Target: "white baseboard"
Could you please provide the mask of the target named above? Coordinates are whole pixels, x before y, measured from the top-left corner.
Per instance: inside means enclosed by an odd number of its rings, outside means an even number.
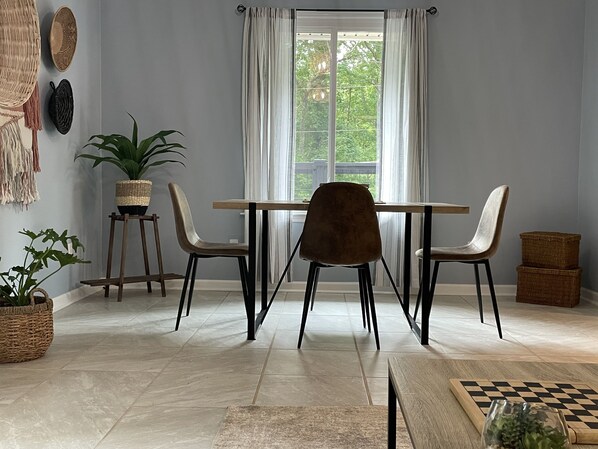
[[[53,304],[53,311],[57,311],[66,307],[96,292],[97,288],[92,287],[88,286],[82,286],[61,295],[52,298]]]
[[[195,287],[196,290],[214,291],[228,291],[241,292],[241,287],[240,281],[234,280],[196,280]],[[463,296],[476,295],[475,285],[471,284],[437,284],[435,292],[438,294],[452,296],[450,295]],[[358,282],[318,282],[318,290],[333,293],[352,293],[358,291]],[[280,291],[287,292],[305,292],[306,282],[286,282],[281,285]],[[516,285],[495,285],[496,294],[500,296],[511,295],[515,295],[516,291]],[[166,285],[167,289],[180,290],[184,284],[182,279],[167,280]],[[131,283],[124,286],[125,289],[144,289],[146,285],[143,281],[139,283]],[[392,293],[392,287],[388,286],[375,287],[375,291],[381,293]],[[482,292],[485,296],[489,294],[488,287],[483,285]],[[92,293],[99,290],[97,287],[91,290]],[[269,289],[273,289],[275,285],[269,285]],[[256,289],[260,289],[259,282]],[[398,290],[402,293],[402,288]],[[412,288],[412,291],[418,291]]]
[[[101,290],[99,287],[83,286],[52,299],[55,311],[59,310]],[[241,292],[241,286],[239,281],[231,280],[198,280],[195,285],[195,290],[214,291],[226,291]],[[437,284],[435,294],[450,296],[476,296],[476,289],[474,284]],[[354,293],[358,291],[358,284],[350,282],[319,282],[317,290],[332,293]],[[280,292],[305,292],[305,282],[291,282],[281,284]],[[495,288],[497,296],[516,296],[516,285],[496,285]],[[581,288],[581,299],[598,306],[598,292],[585,288]],[[183,279],[165,281],[168,290],[181,290],[183,283]],[[125,289],[142,289],[146,288],[146,283],[125,284]],[[392,287],[377,287],[374,292],[381,293],[392,293]],[[489,295],[488,285],[482,285],[482,295]],[[275,288],[271,284],[270,289]],[[418,291],[412,289],[412,293]],[[402,293],[402,289],[398,290]]]
[[[598,306],[598,292],[585,288],[581,288],[581,299],[591,303]]]

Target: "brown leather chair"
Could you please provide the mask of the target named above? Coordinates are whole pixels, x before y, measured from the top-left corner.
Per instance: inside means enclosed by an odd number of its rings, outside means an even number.
[[[321,185],[314,193],[310,201],[301,238],[300,257],[310,262],[298,346],[301,347],[310,301],[313,305],[320,267],[347,267],[357,269],[362,303],[362,313],[367,312],[368,320],[371,312],[377,349],[380,347],[372,284],[369,263],[381,258],[381,242],[378,222],[373,198],[367,188],[359,184],[344,182],[334,182]]]
[[[479,271],[478,265],[483,264],[486,270],[499,337],[502,338],[502,333],[499,314],[489,260],[496,252],[498,248],[506,206],[509,194],[509,186],[503,185],[493,190],[489,196],[483,209],[476,232],[472,240],[465,245],[454,247],[431,247],[431,259],[434,263],[430,294],[433,298],[440,262],[460,262],[474,265],[480,319],[483,324],[483,313]],[[419,249],[416,254],[419,258],[423,258],[423,250]],[[420,301],[419,295],[414,313],[416,314]]]
[[[186,197],[182,189],[176,183],[168,183],[174,214],[177,238],[181,249],[189,254],[185,278],[180,300],[175,330],[178,330],[184,304],[187,287],[190,281],[186,316],[189,316],[194,286],[198,259],[202,258],[225,257],[236,257],[238,261],[245,305],[247,307],[248,296],[247,283],[248,275],[247,266],[245,258],[248,254],[248,247],[244,244],[218,243],[204,241],[198,235],[195,229],[190,208]]]

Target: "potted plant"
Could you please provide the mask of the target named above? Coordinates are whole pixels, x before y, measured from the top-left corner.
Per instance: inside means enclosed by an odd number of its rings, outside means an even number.
[[[570,449],[567,427],[565,420],[560,411],[541,403],[513,402],[506,400],[494,400],[488,413],[482,434],[483,448],[490,449]]]
[[[133,122],[132,136],[129,138],[121,134],[97,135],[92,136],[83,148],[90,146],[105,154],[101,155],[82,153],[76,156],[75,159],[82,158],[94,160],[93,168],[104,162],[113,164],[127,175],[128,180],[116,182],[116,204],[121,214],[144,215],[150,202],[152,182],[142,178],[148,169],[168,163],[179,163],[184,166],[183,161],[172,159],[164,159],[163,156],[175,154],[184,157],[186,156],[178,150],[186,149],[182,144],[175,142],[167,142],[167,137],[173,134],[183,134],[175,130],[162,130],[142,140],[138,140],[138,125],[133,116],[129,114]]]
[[[6,271],[0,273],[0,363],[19,362],[36,359],[44,355],[53,338],[53,330],[52,301],[40,286],[43,282],[66,266],[78,263],[90,263],[77,257],[77,251],[85,249],[76,236],[68,236],[66,231],[59,234],[51,228],[36,232],[24,229],[18,233],[26,236],[30,239],[29,244],[24,247],[25,255],[22,265],[14,266]],[[39,281],[35,276],[45,267],[53,270]],[[41,297],[35,293],[41,293]]]

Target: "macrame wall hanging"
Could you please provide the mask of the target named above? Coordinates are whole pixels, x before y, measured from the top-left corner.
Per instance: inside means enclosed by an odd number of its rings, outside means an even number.
[[[0,205],[15,203],[26,206],[39,199],[34,173],[41,171],[39,160],[39,154],[37,138],[37,134],[41,129],[39,87],[36,85],[31,96],[23,106],[14,108],[0,108]]]
[[[15,203],[26,206],[39,199],[34,173],[40,171],[37,143],[37,133],[41,127],[39,89],[37,83],[37,78],[40,61],[41,44],[39,22],[35,0],[0,0],[0,62],[0,149],[0,204]]]

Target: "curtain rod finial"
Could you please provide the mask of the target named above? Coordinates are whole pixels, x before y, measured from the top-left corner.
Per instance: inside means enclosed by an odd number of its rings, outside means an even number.
[[[246,9],[245,5],[241,4],[239,4],[236,9],[237,13],[239,14],[243,14],[246,10]]]
[[[428,13],[432,15],[436,15],[438,11],[439,10],[435,7],[433,6],[428,9],[427,10]]]

